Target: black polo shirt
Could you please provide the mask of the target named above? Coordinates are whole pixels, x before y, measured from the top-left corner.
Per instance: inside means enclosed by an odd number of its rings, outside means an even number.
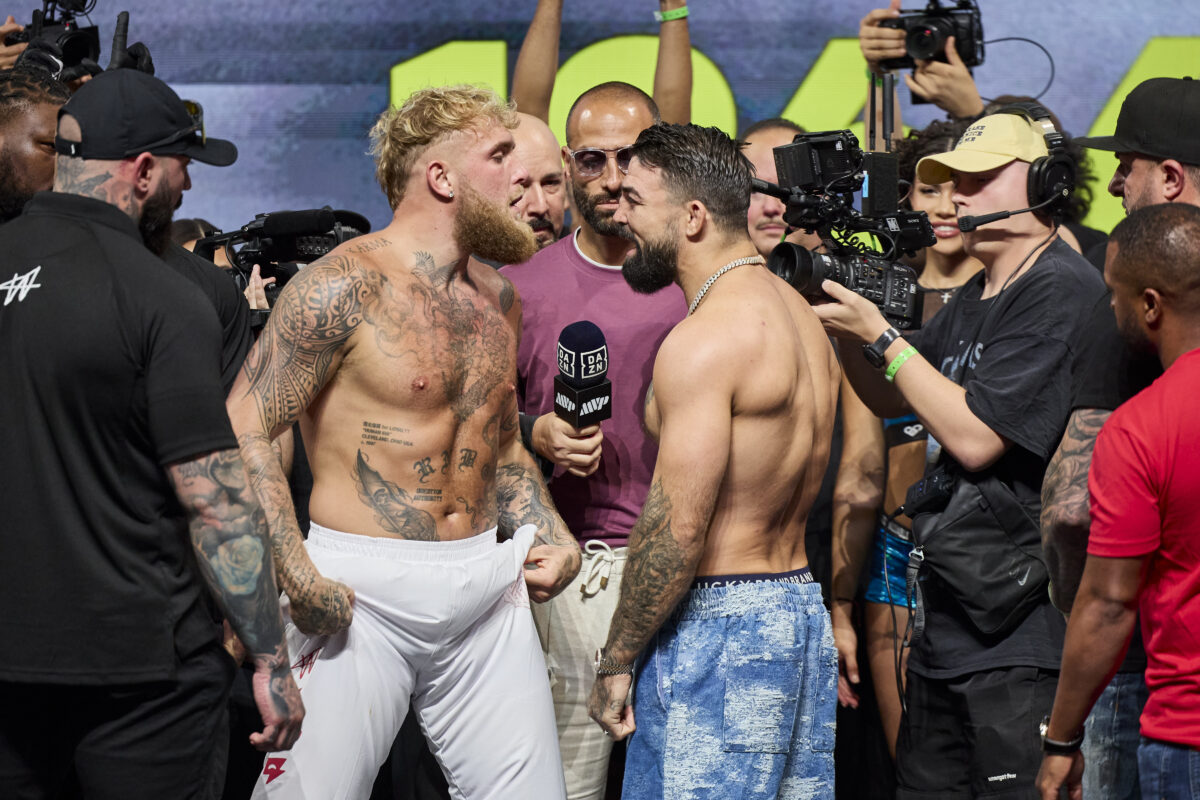
[[[224,407],[218,368],[221,332],[205,297],[145,248],[134,222],[116,207],[90,198],[40,192],[19,217],[0,228],[0,485],[4,500],[0,523],[0,681],[106,684],[170,678],[179,656],[212,641],[216,631],[200,600],[203,592],[183,515],[163,466],[236,444]]]

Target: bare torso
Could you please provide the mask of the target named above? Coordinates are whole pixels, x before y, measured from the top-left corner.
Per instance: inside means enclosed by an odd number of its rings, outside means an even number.
[[[728,465],[718,493],[697,575],[716,575],[783,572],[807,566],[804,544],[805,525],[828,462],[840,370],[828,339],[810,306],[795,290],[760,266],[742,267],[715,283],[694,315],[675,328],[671,337],[718,337],[731,356],[725,360],[733,378],[731,437]],[[657,438],[661,416],[652,389],[646,403],[646,427]]]
[[[301,417],[301,427],[314,477],[309,515],[320,525],[350,533],[421,540],[453,540],[472,536],[497,524],[496,467],[503,425],[509,433],[515,424],[516,311],[512,286],[488,266],[470,260],[465,274],[434,263],[430,256],[379,236],[348,243],[308,270],[325,268],[355,275],[357,297],[325,304],[331,316],[340,314],[348,336],[335,372]]]

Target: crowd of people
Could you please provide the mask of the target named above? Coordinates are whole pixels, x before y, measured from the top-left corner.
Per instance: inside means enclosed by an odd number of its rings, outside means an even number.
[[[8,279],[0,312],[0,468],[9,520],[0,543],[0,634],[14,644],[0,663],[0,796],[16,798],[647,798],[1188,798],[1198,796],[1200,549],[1188,539],[1200,494],[1189,402],[1200,373],[1200,82],[1165,75],[1142,82],[1125,97],[1113,135],[1074,139],[1033,97],[981,98],[950,37],[942,58],[918,62],[907,84],[948,116],[869,150],[895,152],[902,208],[927,215],[933,238],[903,260],[920,282],[921,325],[900,331],[872,300],[831,279],[803,296],[766,266],[780,243],[829,254],[831,231],[796,227],[787,204],[751,184],[780,178],[773,151],[805,131],[789,119],[760,119],[735,137],[690,123],[690,46],[683,0],[660,0],[661,47],[653,94],[619,81],[599,82],[573,101],[561,143],[548,126],[562,0],[540,0],[506,99],[472,84],[422,89],[378,117],[369,146],[393,219],[294,269],[277,295],[257,267],[242,282],[191,249],[213,226],[175,218],[194,164],[233,165],[238,148],[206,131],[202,110],[155,77],[146,47],[117,45],[110,66],[64,85],[61,58],[38,44],[0,49],[0,246]],[[896,1],[863,17],[858,37],[870,73],[907,52]],[[1089,153],[1116,155],[1109,188],[1128,214],[1110,233],[1087,228]],[[597,423],[564,413],[585,366],[608,378]],[[583,320],[603,334],[583,347],[567,335]]]

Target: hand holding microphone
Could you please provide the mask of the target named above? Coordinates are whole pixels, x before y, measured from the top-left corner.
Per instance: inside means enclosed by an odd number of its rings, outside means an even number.
[[[606,378],[608,355],[605,338],[599,328],[589,321],[580,321],[567,326],[560,335],[557,348],[559,374],[554,381],[555,398],[553,415],[544,415],[534,423],[533,444],[538,453],[577,476],[586,478],[598,468],[603,437],[598,423],[611,417],[611,382]]]

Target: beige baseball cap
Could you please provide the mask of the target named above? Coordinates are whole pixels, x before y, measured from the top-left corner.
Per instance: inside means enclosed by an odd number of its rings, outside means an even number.
[[[926,184],[940,184],[951,180],[951,172],[973,173],[984,172],[1001,167],[1015,160],[1030,162],[1049,154],[1042,129],[1033,126],[1025,117],[1016,114],[999,113],[983,117],[966,129],[952,151],[924,157],[917,163],[916,174]]]

